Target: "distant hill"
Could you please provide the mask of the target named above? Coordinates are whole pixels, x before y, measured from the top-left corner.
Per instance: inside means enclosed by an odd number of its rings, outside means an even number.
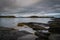
[[[14,16],[0,16],[0,18],[17,18]]]
[[[51,16],[32,16],[22,17],[10,16],[0,16],[0,18],[55,18]]]
[[[27,17],[20,17],[23,18],[55,18],[51,16],[29,16]]]

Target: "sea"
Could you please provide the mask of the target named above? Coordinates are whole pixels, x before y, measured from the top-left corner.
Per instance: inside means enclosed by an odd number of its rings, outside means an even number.
[[[33,22],[42,23],[46,23],[47,24],[50,20],[51,22],[51,18],[0,18],[0,26],[5,27],[17,27],[18,22],[19,23],[26,22]]]

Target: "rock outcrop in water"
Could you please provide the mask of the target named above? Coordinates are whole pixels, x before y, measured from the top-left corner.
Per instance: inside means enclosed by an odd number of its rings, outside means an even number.
[[[23,25],[26,25],[31,28],[35,30],[46,30],[45,26],[46,28],[48,25],[49,24],[39,23],[33,22],[29,22],[27,23],[18,23],[17,26],[19,26],[19,27]],[[43,28],[43,26],[44,26],[44,27]]]

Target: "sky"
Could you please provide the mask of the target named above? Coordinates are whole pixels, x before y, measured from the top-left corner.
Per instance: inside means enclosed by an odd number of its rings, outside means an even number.
[[[42,14],[40,13],[46,13],[50,14],[54,13],[58,13],[59,16],[60,12],[60,0],[0,0],[0,13],[5,13],[9,14],[7,13],[11,14],[16,13],[21,13],[19,14],[24,13],[22,14],[26,13],[29,14],[27,13],[32,14],[32,13],[35,14],[40,14],[38,13]]]

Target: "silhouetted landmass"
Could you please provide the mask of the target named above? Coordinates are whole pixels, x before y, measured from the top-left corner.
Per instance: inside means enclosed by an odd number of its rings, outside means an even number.
[[[21,17],[9,16],[0,16],[0,18],[55,18],[51,16],[31,16],[25,17]]]
[[[17,18],[14,16],[0,16],[0,18]]]
[[[39,16],[31,16],[28,18],[39,18]]]
[[[26,17],[20,17],[23,18],[53,18],[55,17],[45,16],[30,16]]]

